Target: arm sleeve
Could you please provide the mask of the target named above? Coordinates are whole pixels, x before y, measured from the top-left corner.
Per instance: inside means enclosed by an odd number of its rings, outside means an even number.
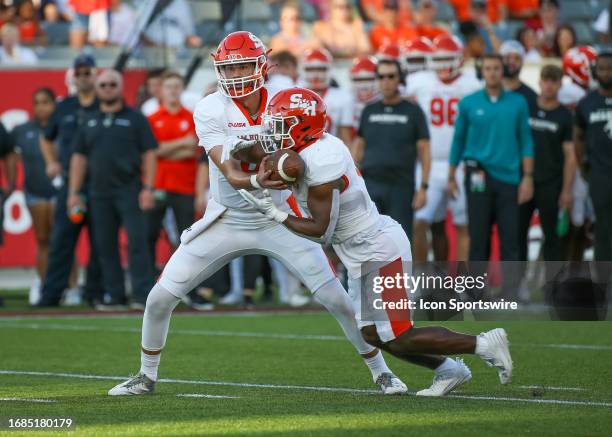
[[[8,133],[1,122],[0,124],[0,158],[4,157],[10,153],[14,150],[14,144],[13,137],[10,135]]]
[[[573,129],[572,116],[571,114],[568,110],[565,114],[563,135],[563,141],[565,142],[569,142],[573,141]]]
[[[211,110],[213,105],[209,105],[206,99],[204,99],[198,104],[194,113],[194,119],[197,135],[199,140],[198,144],[203,147],[204,147],[207,153],[213,148],[218,145],[223,145],[226,135],[221,120],[220,114],[216,114]]]
[[[137,122],[139,145],[139,149],[142,154],[149,150],[156,149],[158,145],[152,131],[147,119],[141,113],[136,111],[138,123]]]
[[[583,130],[585,130],[587,125],[586,120],[584,116],[583,105],[583,101],[585,100],[581,100],[578,104],[575,111],[574,124],[579,128]]]
[[[56,107],[49,120],[43,132],[45,138],[50,141],[55,141],[58,135],[59,127],[59,116],[58,107]]]
[[[526,157],[534,157],[534,151],[533,140],[529,123],[529,112],[526,100],[522,98],[519,106],[518,129],[518,135],[519,145],[521,152],[521,158]]]
[[[368,110],[368,106],[365,106],[360,116],[359,123],[358,121],[357,136],[358,136],[363,138],[364,136],[365,120],[367,116]]]
[[[468,129],[468,114],[467,105],[464,98],[459,103],[458,107],[459,111],[455,121],[455,126],[449,159],[450,165],[456,166],[462,158],[465,148]]]
[[[87,144],[85,132],[83,127],[77,128],[77,130],[72,141],[72,149],[74,153],[78,153],[87,156],[89,153],[89,144]]]
[[[427,120],[425,114],[421,108],[418,104],[414,104],[415,108],[416,120],[416,141],[430,138]]]

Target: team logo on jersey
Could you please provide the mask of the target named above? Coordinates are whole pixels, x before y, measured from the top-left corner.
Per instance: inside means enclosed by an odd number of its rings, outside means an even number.
[[[307,115],[315,116],[316,104],[316,100],[307,100],[302,98],[302,93],[296,94],[291,95],[290,100],[290,108],[299,108],[303,109],[304,114]]]
[[[227,127],[234,128],[246,127],[246,123],[244,122],[229,122]]]

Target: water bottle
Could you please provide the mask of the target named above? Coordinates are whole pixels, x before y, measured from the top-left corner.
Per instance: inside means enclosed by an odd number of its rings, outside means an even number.
[[[556,231],[558,237],[564,237],[568,233],[569,229],[570,220],[569,219],[569,212],[565,209],[559,210]]]

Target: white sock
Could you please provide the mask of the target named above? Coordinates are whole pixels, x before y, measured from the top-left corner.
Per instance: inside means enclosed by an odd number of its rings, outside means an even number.
[[[384,359],[382,352],[379,349],[375,356],[368,358],[364,358],[364,361],[368,367],[371,372],[374,381],[376,381],[379,375],[383,373],[392,373],[388,367]]]
[[[157,379],[161,353],[153,355],[147,354],[141,351],[141,365],[140,372],[145,374],[150,380],[156,381]]]
[[[488,342],[485,336],[481,334],[476,337],[476,341],[475,354],[481,356],[482,356],[488,346]]]
[[[435,370],[436,373],[440,373],[454,368],[456,364],[455,361],[449,358],[445,358],[445,359],[442,364],[438,366]]]

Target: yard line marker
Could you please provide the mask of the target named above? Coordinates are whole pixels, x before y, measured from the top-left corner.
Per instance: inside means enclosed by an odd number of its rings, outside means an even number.
[[[542,388],[545,390],[566,391],[587,391],[589,390],[585,388],[575,387],[556,387],[548,386],[528,385],[524,385],[522,386],[518,386],[518,388],[525,389],[537,389]]]
[[[176,334],[210,336],[221,337],[240,337],[274,339],[305,340],[328,341],[346,341],[346,337],[334,335],[324,335],[292,334],[240,331],[209,330],[191,329],[170,329],[170,333]],[[52,323],[13,323],[14,319],[0,319],[0,328],[5,327],[17,329],[40,329],[74,331],[111,332],[140,333],[142,328],[118,327],[109,327]],[[546,344],[524,343],[511,343],[512,347],[550,348],[557,349],[582,350],[612,350],[612,345],[567,344]]]
[[[159,382],[187,384],[252,388],[293,389],[312,391],[331,392],[338,392],[358,394],[364,394],[381,393],[375,390],[358,389],[338,387],[310,386],[265,384],[245,383],[217,381],[194,380],[172,379],[168,378],[166,379],[160,379]],[[600,402],[573,400],[543,399],[533,399],[510,397],[484,396],[452,394],[446,397],[476,400],[514,402],[521,402],[545,404],[573,405],[580,406],[603,407],[612,408],[612,402]],[[25,371],[15,370],[0,370],[0,375],[14,375],[47,376],[61,377],[83,379],[108,380],[125,380],[125,377],[117,376],[92,375],[58,372]]]
[[[6,397],[8,398],[0,398],[0,401],[15,401],[24,402],[43,403],[54,403],[57,401],[55,400],[42,399],[28,398]]]
[[[203,398],[222,399],[239,399],[242,397],[238,396],[217,395],[203,394],[179,394],[175,395],[178,397],[195,398]]]

